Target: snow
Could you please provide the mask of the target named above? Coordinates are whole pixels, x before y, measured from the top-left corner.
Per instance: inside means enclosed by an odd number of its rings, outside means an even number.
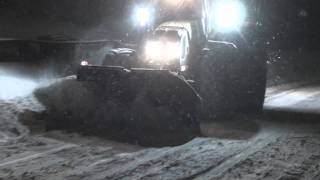
[[[202,124],[202,130],[207,137],[197,138],[185,144],[174,147],[151,148],[141,147],[124,143],[120,143],[96,137],[61,131],[46,131],[45,126],[47,118],[44,114],[46,108],[32,92],[38,88],[41,83],[17,76],[0,76],[4,79],[8,77],[11,81],[3,81],[10,84],[16,80],[21,82],[7,87],[28,87],[21,93],[12,91],[12,98],[0,99],[0,179],[90,179],[94,180],[111,179],[213,179],[221,180],[236,179],[268,179],[272,180],[289,179],[319,179],[320,144],[319,123],[310,124],[306,123],[295,124],[291,123],[269,123],[271,116],[264,116],[265,122],[258,116],[254,117],[238,116],[236,120],[225,123],[210,123]],[[267,104],[272,105],[278,98],[285,99],[294,92],[304,90],[307,96],[309,92],[315,100],[319,98],[320,94],[314,94],[320,87],[309,86],[301,88],[287,90],[285,93],[279,90],[268,96]],[[60,88],[67,88],[69,93],[74,93],[74,97],[84,93],[78,83],[72,82],[72,77],[67,80],[57,80]],[[46,92],[53,95],[51,98],[63,97],[62,91],[55,91],[55,88],[44,88]],[[305,104],[304,98],[295,103],[296,108]],[[315,106],[319,102],[314,100],[313,104],[309,102],[309,106]],[[24,86],[23,83],[29,83],[35,87]],[[75,104],[82,102],[79,98]],[[315,118],[320,119],[318,114]],[[60,102],[59,106],[64,106]]]
[[[0,87],[0,99],[7,100],[13,99],[19,97],[24,97],[31,94],[36,88],[37,87],[37,83],[31,80],[23,79],[14,77],[6,76],[0,76],[0,83],[2,87],[1,89]]]

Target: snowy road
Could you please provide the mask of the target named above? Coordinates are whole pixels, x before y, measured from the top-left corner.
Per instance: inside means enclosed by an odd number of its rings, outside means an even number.
[[[282,179],[320,179],[320,86],[315,83],[306,83],[269,88],[265,106],[265,116],[249,120],[245,117],[239,117],[235,122],[222,124],[202,124],[202,130],[208,137],[199,137],[188,143],[177,147],[149,148],[140,147],[133,145],[119,143],[103,139],[59,131],[47,132],[43,131],[41,116],[32,112],[43,110],[41,106],[33,96],[20,97],[11,100],[5,99],[0,99],[0,179],[88,179],[92,180],[105,179],[227,179]],[[3,88],[2,92],[9,89]]]
[[[314,80],[314,81],[303,83],[296,83],[275,87],[268,89],[267,94],[265,105],[266,109],[284,109],[302,111],[306,112],[310,112],[310,113],[320,111],[320,102],[319,104],[320,99],[318,98],[320,95],[319,81]]]

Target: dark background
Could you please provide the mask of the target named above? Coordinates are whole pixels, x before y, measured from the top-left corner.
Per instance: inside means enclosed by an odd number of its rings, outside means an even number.
[[[93,25],[99,23],[103,20],[112,20],[108,17],[115,17],[123,15],[123,8],[125,8],[126,0],[118,0],[114,1],[106,0],[70,0],[66,1],[44,0],[1,0],[0,3],[1,12],[0,13],[2,18],[7,18],[8,21],[13,22],[20,22],[27,19],[32,20],[46,20],[52,22],[66,22],[79,24],[84,25]]]
[[[127,10],[129,5],[128,0],[70,0],[66,1],[46,0],[0,0],[0,36],[4,37],[15,37],[34,38],[40,35],[52,34],[57,33],[70,35],[76,38],[109,38],[118,34],[124,34],[123,23],[127,23],[127,18],[128,14]]]
[[[49,27],[58,31],[63,31],[72,35],[72,28],[76,31],[89,31],[89,29],[101,27],[103,25],[105,36],[107,37],[119,33],[125,33],[125,30],[122,28],[124,23],[128,23],[130,5],[135,1],[123,0],[70,0],[66,1],[46,0],[0,0],[0,36],[22,36],[23,32],[19,33],[15,33],[10,30],[4,31],[6,26],[10,26],[14,25],[31,32],[34,25],[35,35],[37,30],[43,28],[38,26]],[[294,48],[305,47],[312,48],[318,46],[320,27],[319,21],[320,13],[319,2],[316,0],[245,0],[249,10],[255,9],[259,14],[255,15],[262,24],[261,30],[261,36],[278,48]],[[58,24],[64,24],[66,29],[58,28]]]
[[[130,24],[130,14],[134,0],[56,0],[0,0],[0,37],[8,37],[34,39],[40,36],[51,34],[63,34],[78,39],[123,39],[129,34],[134,35],[135,32]],[[320,55],[319,51],[320,29],[320,2],[317,0],[245,0],[250,16],[254,23],[259,23],[258,28],[254,29],[255,34],[248,33],[259,40],[269,55],[269,80],[270,84],[277,84],[289,81],[295,81],[301,79],[312,79],[318,76],[320,65],[318,58]]]

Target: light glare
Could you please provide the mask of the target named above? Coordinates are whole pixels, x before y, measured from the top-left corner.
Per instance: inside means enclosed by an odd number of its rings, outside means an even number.
[[[245,8],[243,4],[237,0],[218,0],[213,6],[213,21],[214,29],[220,32],[228,32],[232,31],[239,30],[244,23],[246,16],[246,12]]]
[[[81,61],[81,66],[88,66],[89,65],[88,61]]]
[[[146,26],[150,24],[151,22],[152,16],[152,12],[151,8],[145,7],[137,7],[135,11],[135,20],[138,24],[139,25],[143,27],[144,26]]]
[[[5,76],[0,76],[0,82],[1,86],[0,91],[0,99],[7,100],[13,99],[19,97],[23,97],[29,95],[34,91],[37,86],[38,85],[34,82],[30,80],[23,79]]]
[[[181,49],[180,43],[178,42],[169,42],[153,41],[149,41],[146,43],[145,50],[146,56],[148,60],[160,62],[164,63],[172,60],[179,59],[182,52]]]
[[[164,45],[160,42],[153,41],[149,41],[146,43],[145,50],[147,58],[148,59],[156,60],[160,60],[161,59],[162,51]]]

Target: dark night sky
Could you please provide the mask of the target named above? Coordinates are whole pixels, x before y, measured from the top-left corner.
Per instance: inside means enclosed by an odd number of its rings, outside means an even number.
[[[264,10],[263,15],[266,23],[266,27],[269,29],[269,33],[273,36],[285,42],[298,44],[300,43],[308,45],[316,45],[316,43],[320,38],[319,34],[320,30],[320,25],[319,21],[320,15],[320,2],[316,0],[268,0],[266,7]]]
[[[0,0],[0,23],[7,22],[15,23],[26,22],[26,18],[32,20],[36,19],[40,22],[54,22],[59,21],[89,26],[94,26],[101,23],[116,21],[127,20],[126,7],[130,1],[126,0],[70,0],[66,1],[46,0]],[[261,19],[263,23],[263,36],[280,41],[285,46],[288,44],[292,45],[293,41],[296,45],[304,44],[316,47],[318,39],[320,40],[320,25],[319,21],[320,13],[320,2],[317,0],[246,0],[248,4],[255,4],[254,6],[260,5],[260,7],[249,7],[250,9],[254,8],[258,8],[261,13]]]

